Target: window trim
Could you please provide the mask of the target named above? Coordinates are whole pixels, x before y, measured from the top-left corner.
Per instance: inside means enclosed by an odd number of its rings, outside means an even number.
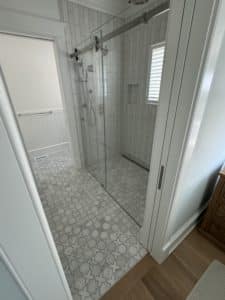
[[[159,104],[159,100],[157,101],[150,101],[148,100],[149,88],[149,84],[151,72],[152,56],[153,50],[154,48],[158,48],[164,46],[166,50],[166,41],[162,41],[162,42],[151,44],[150,44],[148,52],[149,52],[148,69],[147,67],[146,85],[145,102],[146,104],[150,105],[154,105],[158,106]],[[165,58],[165,52],[164,54],[164,60]],[[163,73],[163,70],[162,71]],[[162,77],[161,78],[162,80]]]

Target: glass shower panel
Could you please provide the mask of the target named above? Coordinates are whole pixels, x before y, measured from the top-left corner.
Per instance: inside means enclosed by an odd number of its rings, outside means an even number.
[[[106,162],[105,139],[105,112],[104,95],[103,66],[102,53],[99,48],[99,51],[94,50],[94,67],[95,71],[94,75],[95,99],[96,122],[97,128],[97,142],[98,154],[98,158],[96,166],[97,176],[100,180],[103,186],[106,187],[107,182],[106,177]],[[96,34],[100,38],[102,33],[100,32]],[[93,168],[92,173],[96,172]]]
[[[78,81],[80,93],[80,111],[82,128],[83,148],[84,150],[85,166],[90,173],[104,186],[106,182],[105,167],[105,157],[104,134],[104,108],[103,99],[102,76],[102,55],[101,51],[96,52],[94,48],[93,51],[90,51],[83,56],[81,61],[76,64],[76,74],[78,74]]]
[[[107,156],[106,167],[107,183],[106,188],[109,193],[117,202],[139,225],[143,224],[147,185],[156,116],[157,112],[157,103],[152,104],[147,102],[147,89],[149,82],[149,75],[151,52],[152,45],[165,42],[165,38],[167,21],[167,13],[164,13],[152,19],[148,24],[141,24],[130,30],[103,43],[103,60],[105,100],[105,128],[106,158]],[[109,30],[103,26],[103,37]]]
[[[135,222],[141,226],[143,222],[148,178],[157,109],[157,99],[149,97],[148,92],[151,91],[151,95],[156,95],[160,87],[160,77],[163,61],[160,55],[154,58],[154,65],[152,61],[153,49],[164,47],[166,34],[168,11],[154,17],[147,23],[143,23],[125,32],[112,37],[111,33],[134,18],[130,17],[112,18],[99,29],[92,33],[92,37],[87,43],[97,39],[92,51],[88,51],[81,55],[80,61],[76,65],[80,90],[82,131],[86,168],[105,188],[112,197],[126,212]],[[103,42],[105,36],[107,36],[107,41]],[[150,82],[155,84],[150,86]],[[151,76],[152,71],[154,76]]]

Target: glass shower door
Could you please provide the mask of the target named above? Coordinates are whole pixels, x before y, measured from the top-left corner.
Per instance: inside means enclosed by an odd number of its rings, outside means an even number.
[[[106,185],[105,144],[105,133],[104,129],[105,125],[103,88],[102,84],[103,80],[102,73],[102,54],[100,50],[93,49],[92,52],[85,54],[79,67],[79,77],[81,109],[82,135],[84,148],[85,164],[86,169],[105,187]]]
[[[165,42],[168,12],[167,11],[156,16],[147,23],[142,23],[125,31],[121,31],[124,20],[114,18],[104,24],[100,31],[94,32],[98,39],[92,51],[88,51],[82,58],[86,65],[83,65],[84,81],[83,87],[84,133],[86,165],[89,172],[101,183],[116,202],[138,225],[142,226],[143,222],[146,196],[151,156],[161,81],[161,77],[164,60]]]
[[[114,199],[138,225],[142,226],[143,222],[147,187],[152,147],[155,128],[155,123],[159,98],[154,102],[149,100],[148,90],[155,94],[160,88],[161,76],[163,64],[163,55],[158,55],[154,58],[153,49],[157,49],[159,53],[164,53],[161,48],[165,47],[165,40],[167,25],[167,12],[159,15],[145,24],[140,24],[107,40],[102,46],[104,87],[105,115],[106,173],[107,181],[106,190]],[[121,26],[121,20],[116,20],[103,26],[103,36],[104,36]]]

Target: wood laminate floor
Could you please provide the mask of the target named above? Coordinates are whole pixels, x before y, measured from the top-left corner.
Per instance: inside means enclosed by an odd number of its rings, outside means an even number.
[[[143,258],[134,268],[113,287],[107,293],[101,300],[168,300],[180,300],[185,299],[196,283],[212,261],[216,259],[225,264],[225,253],[205,238],[195,229],[192,232],[169,257],[163,264],[159,265],[148,255]]]

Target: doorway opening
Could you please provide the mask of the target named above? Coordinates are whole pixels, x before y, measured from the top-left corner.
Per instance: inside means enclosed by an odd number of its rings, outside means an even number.
[[[40,197],[69,286],[75,299],[85,292],[93,299],[98,299],[135,264],[145,255],[146,251],[139,241],[139,227],[112,199],[99,183],[84,169],[78,169],[73,158],[70,133],[67,125],[68,121],[65,113],[63,97],[61,92],[53,41],[4,33],[0,35],[0,62],[8,89],[18,126],[36,183]]]

